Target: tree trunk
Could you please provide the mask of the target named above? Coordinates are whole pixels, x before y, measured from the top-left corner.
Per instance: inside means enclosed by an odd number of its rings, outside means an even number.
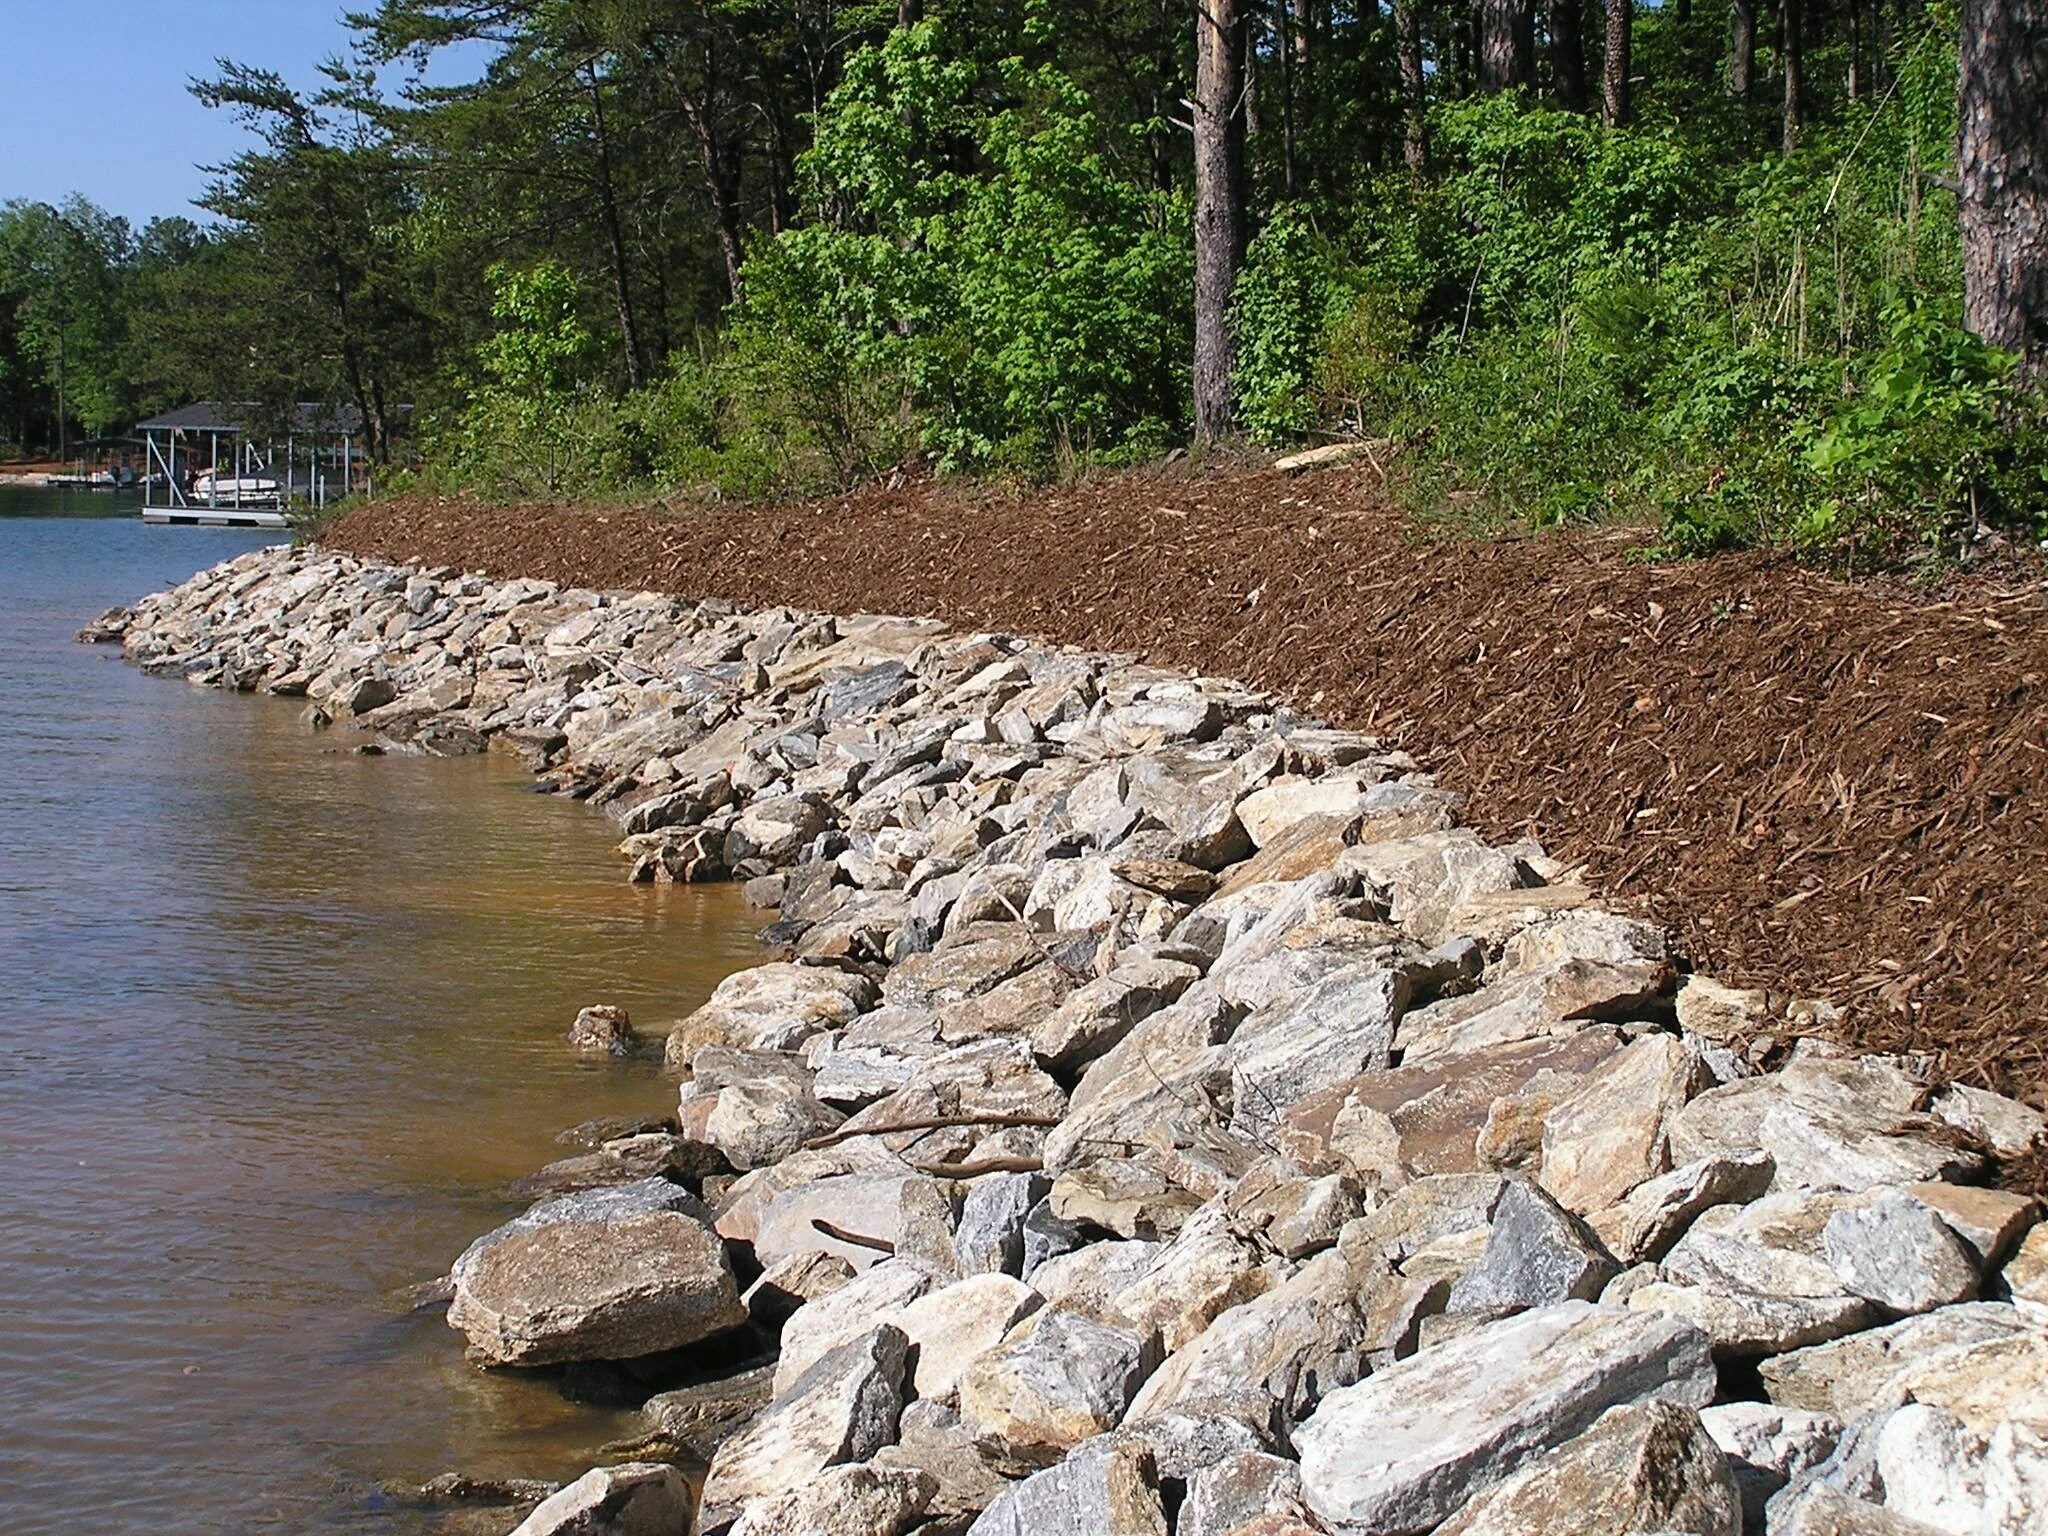
[[[1420,172],[1426,169],[1429,161],[1429,147],[1421,25],[1419,11],[1420,0],[1396,0],[1394,18],[1397,31],[1399,72],[1402,107],[1404,160],[1411,171]]]
[[[1231,306],[1244,246],[1243,137],[1239,108],[1243,87],[1244,17],[1239,0],[1198,0],[1196,20],[1197,54],[1194,111],[1195,338],[1193,374],[1194,429],[1197,445],[1213,444],[1228,434],[1232,428],[1234,347]]]
[[[1748,98],[1753,86],[1757,25],[1756,0],[1733,0],[1731,40],[1727,88],[1730,95],[1739,98]]]
[[[923,19],[924,9],[922,0],[899,0],[897,25],[901,28],[907,28],[915,25]]]
[[[1963,0],[1960,51],[1960,128],[1958,158],[1964,252],[1965,325],[1984,342],[2020,354],[2028,379],[2048,382],[2048,110],[2048,0]]]
[[[1583,0],[1549,0],[1548,15],[1549,49],[1554,95],[1559,107],[1581,113],[1589,107],[1583,23]]]
[[[1796,150],[1804,118],[1803,39],[1803,0],[1780,0],[1781,48],[1784,90],[1782,148],[1788,156]]]
[[[1631,65],[1633,0],[1607,0],[1603,78],[1603,119],[1609,127],[1625,125],[1631,117],[1631,92],[1629,80]]]
[[[601,86],[594,63],[588,67],[587,76],[598,162],[597,171],[600,215],[607,242],[628,387],[638,389],[643,381],[643,355],[632,299],[627,250],[617,204],[609,136],[603,110]]]
[[[1530,83],[1533,71],[1533,7],[1529,0],[1479,0],[1479,83],[1482,91],[1492,95]]]

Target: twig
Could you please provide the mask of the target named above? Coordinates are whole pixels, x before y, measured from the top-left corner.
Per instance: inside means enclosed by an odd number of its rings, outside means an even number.
[[[810,1224],[815,1230],[832,1239],[852,1245],[891,1254],[895,1253],[895,1244],[889,1241],[841,1228],[820,1218],[813,1217]]]
[[[883,1136],[897,1133],[963,1127],[988,1126],[1000,1128],[1049,1128],[1060,1124],[1060,1118],[1041,1115],[990,1113],[968,1113],[915,1119],[877,1126],[848,1126],[811,1138],[803,1144],[806,1149],[818,1149],[863,1136]]]

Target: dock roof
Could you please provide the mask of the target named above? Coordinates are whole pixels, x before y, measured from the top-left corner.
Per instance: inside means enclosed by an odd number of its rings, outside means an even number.
[[[223,433],[241,433],[257,425],[271,425],[275,420],[260,403],[200,401],[137,423],[137,432],[170,430]],[[354,405],[301,401],[290,408],[285,424],[292,433],[311,435],[357,435],[362,431],[362,415]]]

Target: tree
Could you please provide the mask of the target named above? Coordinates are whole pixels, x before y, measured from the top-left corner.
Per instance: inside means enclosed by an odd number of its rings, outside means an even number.
[[[1494,94],[1531,83],[1533,76],[1533,6],[1530,0],[1479,0],[1479,83],[1484,92]]]
[[[1804,0],[1780,0],[1781,43],[1780,50],[1783,81],[1782,136],[1782,151],[1789,155],[1797,149],[1801,129],[1806,117],[1806,91],[1804,77]]]
[[[1397,34],[1398,68],[1402,106],[1402,144],[1404,161],[1411,171],[1419,173],[1427,168],[1429,157],[1428,127],[1421,19],[1419,12],[1420,0],[1396,0],[1394,15]]]
[[[1966,325],[1984,342],[2021,355],[2026,373],[2036,382],[2048,377],[2048,109],[2048,0],[1964,0],[1961,12],[1959,169]]]
[[[1625,125],[1632,117],[1630,83],[1633,0],[1607,0],[1603,73],[1603,120],[1610,127]]]
[[[1211,445],[1229,433],[1233,418],[1231,304],[1246,239],[1243,181],[1242,97],[1244,86],[1245,19],[1237,0],[1197,0],[1194,114],[1195,256],[1193,401],[1195,442]]]
[[[1753,85],[1757,28],[1757,0],[1733,0],[1731,12],[1731,28],[1727,83],[1728,94],[1744,100],[1750,95]]]
[[[1548,0],[1548,36],[1552,78],[1552,92],[1559,106],[1569,111],[1585,111],[1589,104],[1585,51],[1583,0]]]

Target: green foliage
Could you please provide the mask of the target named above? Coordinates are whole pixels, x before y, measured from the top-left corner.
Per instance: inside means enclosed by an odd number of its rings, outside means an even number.
[[[447,440],[438,446],[444,467],[464,486],[504,498],[546,498],[605,494],[622,486],[634,469],[632,443],[611,395],[583,383],[595,347],[594,339],[577,317],[581,290],[573,276],[559,264],[542,262],[521,270],[498,264],[488,273],[493,289],[492,313],[498,328],[478,349],[479,379]]]
[[[1438,104],[1431,116],[1436,175],[1380,174],[1355,206],[1276,217],[1255,242],[1237,292],[1240,412],[1255,434],[1273,443],[1329,430],[1402,438],[1413,505],[1464,522],[1659,521],[1677,553],[1767,541],[1847,564],[1956,551],[1985,525],[2036,534],[2048,502],[2039,402],[2014,387],[2010,363],[1960,330],[1960,249],[1953,199],[1935,180],[1954,135],[1954,15],[1942,13],[1898,49],[1893,89],[1809,128],[1799,154],[1731,155],[1730,138],[1745,132],[1739,109],[1722,103],[1681,117],[1646,110],[1641,127],[1618,131],[1508,95]]]

